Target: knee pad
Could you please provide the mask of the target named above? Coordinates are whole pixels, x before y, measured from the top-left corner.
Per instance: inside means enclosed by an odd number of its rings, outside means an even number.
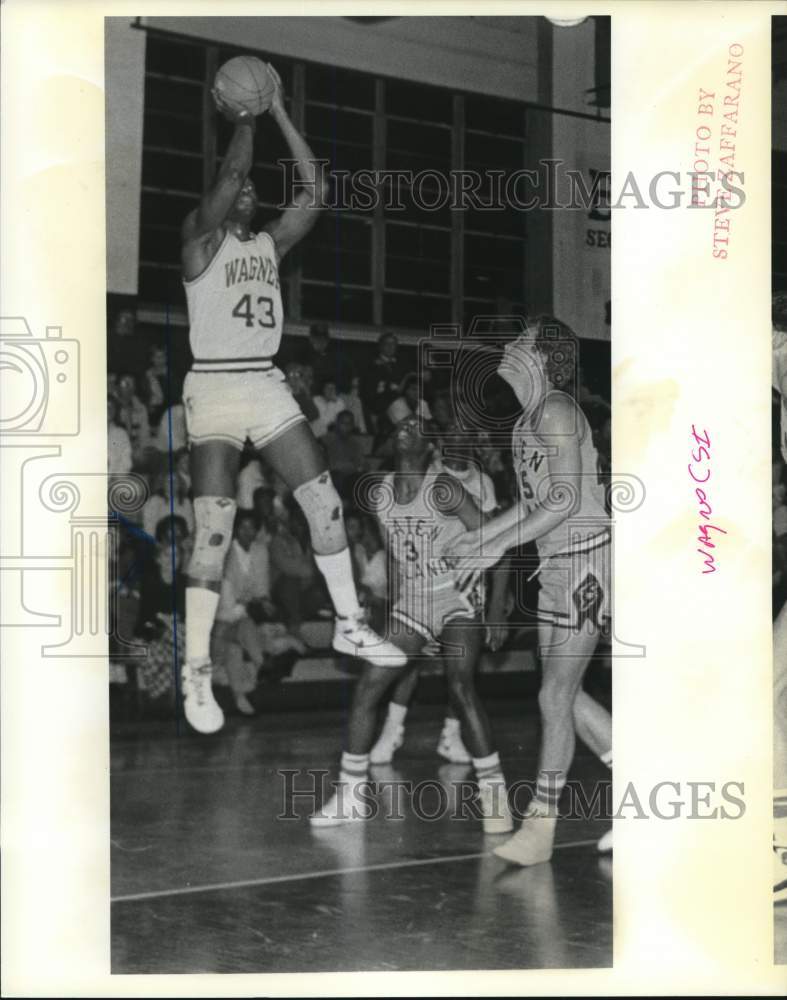
[[[196,529],[193,553],[187,571],[188,575],[194,579],[215,582],[221,581],[225,558],[231,543],[234,520],[237,506],[235,501],[225,497],[203,496],[195,499],[194,506]]]
[[[312,545],[316,554],[321,555],[333,554],[345,548],[347,544],[341,500],[333,484],[329,472],[326,471],[319,476],[303,484],[294,490],[293,494],[305,516],[310,530]]]

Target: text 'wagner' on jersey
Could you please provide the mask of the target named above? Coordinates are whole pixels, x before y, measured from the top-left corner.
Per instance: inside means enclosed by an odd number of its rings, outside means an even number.
[[[283,329],[283,310],[274,242],[269,233],[261,232],[244,241],[227,231],[214,258],[202,274],[190,281],[184,281],[186,292],[190,325],[190,344],[195,360],[244,360],[274,357],[278,350]]]

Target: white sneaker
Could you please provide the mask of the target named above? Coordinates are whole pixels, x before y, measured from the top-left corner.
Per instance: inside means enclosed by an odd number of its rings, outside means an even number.
[[[209,660],[185,663],[182,672],[182,688],[185,716],[190,725],[199,732],[206,734],[214,733],[224,726],[224,714],[214,697],[212,687],[212,666]]]
[[[309,819],[311,825],[317,827],[333,826],[351,822],[365,821],[371,818],[373,810],[373,804],[369,802],[368,798],[362,798],[359,793],[359,785],[368,789],[370,784],[366,781],[355,784],[350,784],[346,782],[337,782],[336,791],[317,813],[313,814]]]
[[[494,849],[493,854],[510,863],[525,866],[535,865],[549,861],[552,855],[557,818],[542,815],[529,808],[525,814],[522,825],[517,833],[503,844]]]
[[[407,657],[401,650],[390,642],[383,639],[363,621],[361,617],[350,617],[344,618],[336,617],[332,646],[335,651],[348,655],[361,657],[372,663],[388,667],[399,667],[407,664]]]
[[[386,718],[381,734],[371,750],[369,758],[371,764],[375,765],[390,763],[395,752],[402,746],[404,739],[404,726],[398,723],[392,722],[390,718]]]
[[[464,745],[459,730],[448,730],[444,728],[441,734],[437,749],[438,754],[449,762],[457,764],[465,764],[470,763],[472,759],[470,754]]]
[[[479,782],[479,798],[482,814],[483,830],[485,834],[497,835],[509,833],[513,830],[513,818],[509,807],[506,787],[503,782]]]
[[[613,830],[611,827],[599,840],[597,843],[597,851],[600,853],[610,853],[613,849]]]

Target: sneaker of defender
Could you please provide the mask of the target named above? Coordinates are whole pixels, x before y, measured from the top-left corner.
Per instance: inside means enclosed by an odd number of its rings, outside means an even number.
[[[347,655],[361,657],[374,664],[390,667],[404,666],[407,661],[406,655],[395,645],[379,636],[359,617],[337,617],[332,644],[334,650]]]
[[[404,726],[398,723],[393,722],[387,717],[380,735],[370,752],[369,761],[374,765],[390,763],[395,752],[402,746],[404,739]]]
[[[443,728],[437,748],[437,753],[446,760],[452,763],[459,764],[465,764],[470,763],[472,759],[470,754],[464,745],[459,730],[454,730],[450,731]]]
[[[209,660],[185,664],[182,673],[184,712],[186,719],[193,728],[202,734],[211,734],[221,729],[224,724],[224,714],[214,697],[212,687],[212,666]]]
[[[505,784],[501,782],[480,782],[479,787],[479,801],[481,808],[484,833],[490,835],[499,835],[509,833],[513,830],[513,818],[508,804],[507,791]]]
[[[599,840],[597,843],[597,851],[600,853],[609,853],[613,851],[613,830],[611,827]]]
[[[773,903],[779,903],[787,901],[787,845],[778,845],[774,842],[773,847],[774,869]]]
[[[310,824],[315,827],[325,827],[334,826],[346,823],[367,821],[372,815],[372,805],[367,798],[362,798],[359,794],[359,785],[345,782],[339,782],[334,793],[318,812],[309,817]],[[368,781],[359,783],[368,788]]]
[[[509,863],[527,866],[548,862],[552,856],[555,830],[557,817],[543,815],[535,811],[527,810],[521,828],[515,835],[492,851],[495,855]]]

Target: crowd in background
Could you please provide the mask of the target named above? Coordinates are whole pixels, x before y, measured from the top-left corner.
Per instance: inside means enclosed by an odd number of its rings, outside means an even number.
[[[149,495],[138,513],[123,517],[114,554],[113,582],[116,592],[119,625],[111,647],[112,681],[132,684],[146,706],[168,708],[175,706],[175,679],[183,656],[185,572],[191,554],[194,526],[184,409],[180,397],[186,362],[182,346],[138,335],[132,312],[120,311],[108,335],[108,456],[110,476],[136,474],[144,479]],[[323,449],[343,505],[359,595],[377,628],[383,627],[388,592],[387,563],[377,520],[359,506],[359,480],[393,469],[392,430],[406,416],[417,413],[438,438],[441,432],[456,438],[455,389],[447,379],[418,371],[416,349],[401,347],[393,332],[380,335],[375,349],[356,342],[335,342],[325,326],[313,326],[307,341],[286,337],[277,361]],[[239,713],[252,714],[254,691],[281,680],[308,650],[310,636],[303,623],[333,618],[329,598],[312,555],[306,521],[284,483],[250,447],[242,456],[237,492],[238,513],[211,644],[215,683],[223,686]],[[460,479],[484,511],[508,508],[517,498],[509,448],[493,446],[481,433],[465,433],[457,455],[434,463]],[[599,475],[609,481],[611,410],[602,395],[592,393],[579,378],[578,397],[591,426],[599,457]],[[125,656],[124,641],[144,642],[149,654],[138,659]],[[782,486],[783,538],[787,544],[787,514]]]

